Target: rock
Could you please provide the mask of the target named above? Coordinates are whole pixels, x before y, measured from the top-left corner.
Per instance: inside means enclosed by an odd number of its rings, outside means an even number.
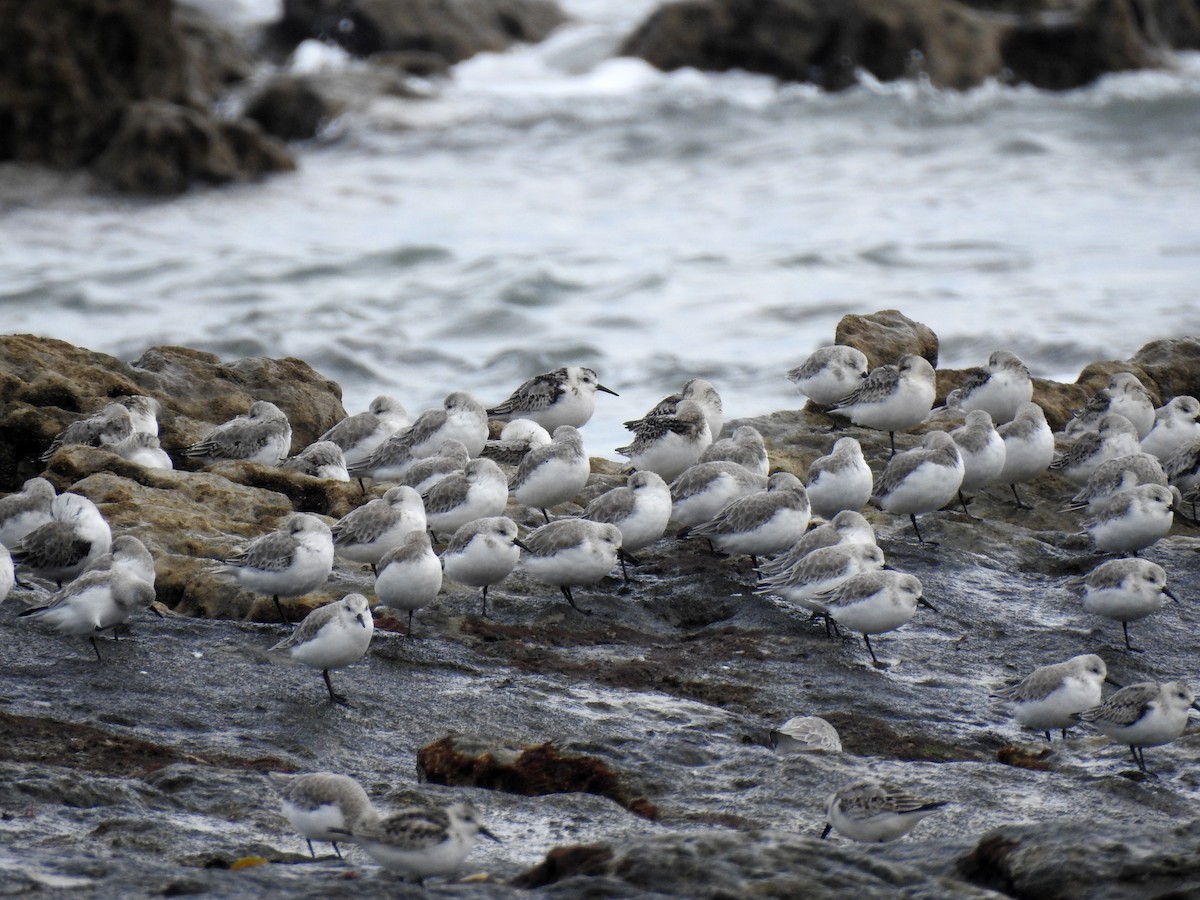
[[[171,0],[78,0],[70,3],[30,4],[21,0],[0,0],[0,13],[6,25],[0,40],[0,123],[0,159],[68,168],[88,167],[115,189],[156,193],[176,193],[198,180],[217,182],[246,178],[294,166],[285,149],[241,123],[222,121],[207,111],[214,92],[249,69],[234,38],[209,23],[195,10],[177,18]]]
[[[1135,374],[1139,370],[1144,373],[1143,383],[1152,390],[1156,389],[1163,403],[1176,396],[1187,395],[1200,398],[1200,337],[1191,336],[1152,341],[1141,348],[1129,361]]]
[[[631,797],[619,778],[602,760],[574,754],[562,753],[551,743],[519,747],[498,745],[467,736],[446,736],[422,748],[417,755],[418,772],[423,780],[436,784],[480,787],[528,796],[553,793],[582,792],[608,797],[638,815],[651,819],[656,818],[656,809],[643,797]]]
[[[621,51],[625,55],[637,56],[666,71],[686,67],[720,71],[737,68],[794,81],[812,82],[828,90],[841,90],[857,83],[856,70],[864,69],[880,80],[888,81],[922,74],[936,86],[963,89],[976,85],[1000,69],[996,38],[998,26],[952,0],[901,0],[895,3],[866,0],[686,0],[660,6],[627,40]]]
[[[835,331],[835,343],[855,347],[867,356],[869,368],[887,364],[894,364],[904,355],[914,354],[922,356],[936,368],[938,357],[938,340],[936,335],[928,326],[914,321],[896,310],[884,310],[868,315],[846,315],[839,322]]]
[[[248,101],[246,108],[246,116],[255,121],[268,133],[285,141],[302,140],[314,137],[323,123],[334,114],[324,97],[306,77],[285,74],[272,79]]]
[[[412,53],[430,54],[452,64],[484,51],[500,52],[519,42],[532,43],[541,41],[566,18],[553,0],[410,0],[404,3],[376,0],[284,0],[282,17],[273,30],[273,38],[286,46],[311,37],[336,42],[354,55],[369,56],[381,53]],[[436,65],[426,59],[425,66]]]

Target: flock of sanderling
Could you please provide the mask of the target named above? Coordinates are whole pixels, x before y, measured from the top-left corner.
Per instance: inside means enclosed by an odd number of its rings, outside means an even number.
[[[824,618],[827,629],[859,631],[874,664],[880,665],[869,638],[903,626],[927,603],[918,577],[884,568],[884,556],[861,509],[871,501],[886,513],[908,516],[919,541],[925,541],[916,519],[991,486],[1009,486],[1020,505],[1017,485],[1053,470],[1079,487],[1065,506],[1085,512],[1083,524],[1098,550],[1129,556],[1104,562],[1077,583],[1084,610],[1121,622],[1129,649],[1128,623],[1159,610],[1169,593],[1163,568],[1136,555],[1167,534],[1184,498],[1195,500],[1200,479],[1200,402],[1177,396],[1156,411],[1136,376],[1120,372],[1070,421],[1057,446],[1024,364],[1011,352],[998,351],[935,411],[935,369],[916,354],[868,372],[866,356],[847,345],[817,350],[787,375],[813,404],[862,427],[889,432],[893,455],[881,472],[873,474],[855,437],[842,437],[799,478],[786,472],[770,473],[763,437],[745,424],[721,440],[722,401],[711,383],[695,378],[628,426],[634,439],[619,450],[633,468],[625,484],[597,496],[578,517],[551,518],[548,510],[574,498],[589,481],[590,464],[579,429],[593,416],[597,391],[611,393],[588,367],[568,367],[534,377],[490,410],[462,391],[411,421],[399,401],[382,395],[289,459],[292,431],[285,412],[264,399],[180,453],[204,462],[251,461],[333,480],[370,479],[390,486],[330,526],[318,516],[299,512],[222,562],[244,588],[270,597],[286,623],[279,597],[300,597],[326,584],[336,556],[372,567],[379,604],[407,613],[410,638],[413,613],[436,600],[444,579],[481,589],[481,614],[487,616],[487,592],[520,564],[530,578],[560,588],[569,605],[584,614],[571,589],[595,584],[662,537],[671,521],[729,554],[752,556],[758,572],[758,590]],[[98,659],[97,638],[154,601],[154,561],[137,537],[116,537],[92,502],[35,477],[0,504],[0,599],[12,589],[17,569],[59,584],[49,603],[20,613],[71,635],[87,635]],[[273,777],[289,821],[309,840],[358,843],[377,863],[417,879],[456,872],[479,834],[491,836],[470,804],[418,805],[381,815],[352,778],[321,773]],[[1093,654],[1039,668],[999,694],[1020,725],[1047,733],[1086,721],[1129,748],[1144,772],[1143,748],[1166,744],[1182,734],[1195,696],[1184,682],[1129,684],[1101,702],[1106,664]],[[331,702],[345,703],[329,676],[365,655],[375,629],[367,596],[355,593],[313,611],[269,653],[321,671]],[[945,803],[914,798],[902,788],[870,778],[847,785],[828,799],[827,826],[861,842],[898,838]],[[98,445],[147,467],[171,467],[171,458],[158,445],[157,400],[128,396],[67,427],[42,459],[68,444]],[[839,736],[824,719],[791,719],[771,735],[777,749],[841,751]],[[510,501],[543,513],[545,523],[523,536],[505,510]],[[915,449],[896,453],[893,433],[927,422],[938,423]],[[489,419],[506,422],[498,439],[489,440]]]

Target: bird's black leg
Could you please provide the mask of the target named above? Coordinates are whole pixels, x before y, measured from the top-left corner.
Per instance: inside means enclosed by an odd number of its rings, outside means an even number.
[[[95,640],[95,636],[89,636],[89,641],[90,641],[98,661],[103,662],[101,655]]]
[[[569,587],[562,585],[561,590],[571,607],[577,611],[585,615],[591,615],[591,610],[585,610],[577,606],[574,601]]]
[[[331,703],[347,706],[351,705],[345,696],[338,694],[333,690],[328,669],[321,671],[328,690]]]
[[[286,615],[280,603],[278,595],[273,595],[273,600],[279,615],[283,624],[291,625],[292,624]]]
[[[874,664],[878,667],[881,665],[875,655],[872,647],[869,640],[869,635],[864,634],[863,637],[868,650],[870,654]]]
[[[483,618],[487,618],[487,599],[488,585],[483,585],[482,592],[481,615]]]
[[[315,851],[310,840],[306,838],[306,842],[310,851],[310,855],[314,860],[316,858]]]

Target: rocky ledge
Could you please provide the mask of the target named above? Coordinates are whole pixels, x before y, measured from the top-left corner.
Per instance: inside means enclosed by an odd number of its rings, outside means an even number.
[[[471,798],[502,842],[474,849],[458,883],[429,882],[428,892],[483,897],[679,896],[1146,897],[1200,892],[1200,739],[1194,733],[1146,753],[1153,776],[1139,775],[1124,748],[1083,727],[1050,743],[1015,727],[988,695],[1040,665],[1096,652],[1117,682],[1197,680],[1195,649],[1198,532],[1182,521],[1146,554],[1165,567],[1179,602],[1134,625],[1141,654],[1126,651],[1118,624],[1086,615],[1066,579],[1089,571],[1100,559],[1061,502],[1072,488],[1051,474],[1027,486],[1034,511],[1016,510],[999,491],[975,498],[970,519],[958,508],[925,515],[921,526],[938,546],[917,544],[907,519],[869,512],[891,567],[919,576],[936,610],[872,642],[885,667],[873,667],[858,636],[831,638],[802,612],[757,593],[749,559],[714,556],[701,541],[668,538],[642,553],[633,583],[613,578],[575,596],[593,615],[576,614],[553,590],[516,573],[489,594],[491,618],[480,618],[477,592],[447,584],[436,604],[417,613],[416,640],[382,610],[368,657],[333,676],[354,707],[332,707],[317,673],[273,664],[264,651],[282,636],[268,605],[217,574],[215,559],[299,509],[334,517],[363,500],[357,489],[250,464],[150,473],[100,449],[67,446],[50,458],[45,477],[96,501],[118,534],[137,533],[156,556],[161,620],[141,613],[99,664],[86,643],[16,619],[47,592],[15,590],[0,607],[5,679],[0,706],[0,877],[7,889],[102,897],[187,894],[238,897],[419,896],[356,851],[312,861],[282,815],[264,772],[333,770],[357,777],[380,807],[398,804],[411,792]],[[180,446],[256,399],[271,399],[291,416],[297,450],[343,413],[337,387],[297,360],[221,360],[183,348],[153,348],[132,364],[40,337],[0,337],[0,473],[7,491],[44,467],[36,458],[62,424],[131,390],[159,399],[164,446]],[[818,839],[829,792],[870,773],[950,803],[909,836],[886,846]],[[1200,387],[1200,338],[1151,343],[1131,360],[1099,362],[1081,385],[1038,384],[1041,398],[1069,398],[1115,367],[1139,371],[1163,397]],[[794,410],[750,420],[767,438],[773,465],[799,472],[840,434],[820,411]],[[788,717],[821,714],[842,734],[842,754],[779,755],[767,734]],[[878,328],[870,343],[936,355],[936,345],[903,319],[843,322],[847,340],[857,328]],[[295,603],[295,614],[356,589],[371,596],[370,571],[339,561],[327,587]],[[877,471],[887,456],[887,436],[849,427]],[[618,479],[615,464],[596,459],[584,500]],[[940,372],[943,395],[962,373]]]

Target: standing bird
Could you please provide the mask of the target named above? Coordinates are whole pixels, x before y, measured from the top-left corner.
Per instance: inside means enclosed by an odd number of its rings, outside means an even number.
[[[410,419],[403,405],[393,397],[381,395],[372,399],[367,411],[348,416],[337,423],[318,438],[318,442],[327,441],[334,443],[341,449],[347,466],[354,466],[362,462],[393,434],[410,424]]]
[[[842,345],[833,345],[820,348],[808,356],[803,363],[787,372],[787,379],[794,383],[801,394],[807,397],[815,404],[826,406],[835,404],[852,394],[868,376],[868,359],[858,348]]]
[[[1006,449],[1004,441],[996,429],[988,412],[982,409],[976,409],[968,413],[965,424],[949,433],[958,448],[963,464],[964,474],[958,493],[964,512],[969,516],[965,494],[990,486],[998,481],[1004,468]]]
[[[1195,700],[1195,694],[1184,681],[1176,681],[1162,684],[1151,682],[1133,684],[1120,689],[1101,704],[1081,712],[1078,717],[1080,721],[1088,722],[1113,740],[1128,745],[1140,772],[1147,773],[1144,757],[1144,748],[1164,745],[1175,740],[1184,732],[1188,719],[1189,709]]]
[[[559,426],[566,425],[578,428],[586,424],[592,416],[595,408],[595,395],[598,390],[618,397],[616,392],[599,384],[596,372],[587,367],[571,366],[535,376],[524,382],[504,402],[486,410],[488,418],[504,420],[523,418],[531,419],[551,433]]]
[[[283,529],[259,536],[226,560],[221,572],[235,575],[242,586],[252,591],[271,595],[281,619],[287,625],[289,621],[279,601],[280,597],[302,596],[325,584],[332,571],[334,546],[330,528],[316,516],[300,513],[291,515]]]
[[[861,632],[874,664],[880,666],[869,640],[869,636],[895,630],[912,619],[919,605],[938,612],[922,595],[923,587],[919,579],[914,576],[889,570],[863,572],[842,582],[837,587],[814,598],[812,602],[818,612],[834,620],[837,624]]]
[[[742,425],[734,429],[733,434],[728,438],[716,440],[705,449],[698,461],[705,462],[725,460],[737,463],[760,475],[766,476],[769,472],[769,460],[764,441],[760,432],[752,426]]]
[[[830,519],[843,510],[861,510],[871,497],[873,486],[873,475],[865,460],[861,446],[854,437],[842,437],[836,441],[830,454],[818,458],[809,466],[805,484],[814,515]]]
[[[1139,453],[1140,445],[1134,426],[1122,415],[1114,413],[1105,415],[1099,422],[1095,430],[1079,432],[1070,446],[1053,460],[1049,469],[1077,485],[1083,485],[1100,464],[1108,460]]]
[[[524,541],[525,554],[521,561],[523,568],[533,579],[559,587],[571,607],[587,616],[591,614],[576,605],[571,592],[571,586],[589,586],[597,583],[611,572],[616,563],[621,541],[621,531],[614,525],[597,523],[581,519],[561,519],[541,526],[529,534]]]
[[[1012,421],[1001,426],[997,430],[1005,444],[1005,462],[997,481],[998,484],[1009,484],[1019,508],[1029,508],[1021,500],[1016,488],[1017,483],[1030,480],[1046,472],[1054,458],[1055,452],[1054,436],[1046,420],[1044,412],[1035,402],[1022,403]]]
[[[517,501],[526,506],[542,510],[545,520],[549,521],[547,509],[569,500],[586,486],[590,473],[590,461],[584,449],[580,432],[574,426],[562,425],[555,428],[551,444],[532,449],[525,455],[508,485],[508,489]],[[488,514],[495,515],[503,511],[503,503],[501,509]]]
[[[326,772],[309,773],[298,775],[270,772],[266,775],[281,797],[283,814],[292,826],[305,838],[312,858],[316,858],[312,844],[313,840],[330,842],[339,859],[343,858],[337,842],[346,832],[378,819],[379,814],[360,784],[349,776]]]
[[[383,556],[403,543],[411,533],[425,531],[428,522],[422,498],[413,489],[402,485],[390,488],[384,495],[352,510],[335,523],[330,530],[335,554],[349,560],[370,565],[375,573]]]
[[[740,497],[766,489],[768,482],[766,477],[752,472],[737,463],[723,461],[693,464],[670,484],[672,500],[672,518],[681,526],[688,528],[710,519],[729,503]]]
[[[480,834],[498,843],[498,838],[484,826],[475,807],[470,802],[457,802],[443,809],[430,805],[415,806],[398,810],[374,821],[362,822],[345,833],[361,846],[376,863],[421,885],[426,877],[452,875],[458,870]]]
[[[1154,426],[1156,415],[1149,393],[1139,379],[1130,372],[1117,372],[1111,376],[1108,386],[1093,396],[1084,409],[1080,410],[1065,426],[1066,435],[1074,436],[1084,431],[1095,430],[1107,414],[1122,414],[1134,427],[1139,440],[1147,436]]]
[[[713,385],[705,379],[695,378],[686,382],[681,391],[664,397],[641,418],[624,422],[625,429],[636,433],[646,418],[676,414],[681,403],[686,400],[694,402],[702,411],[709,426],[711,436],[715,440],[719,434],[724,423],[722,400]]]
[[[329,674],[330,670],[344,668],[362,658],[367,651],[374,631],[374,623],[366,596],[352,592],[340,600],[325,605],[310,612],[292,633],[269,649],[268,653],[276,653],[297,663],[321,670],[332,703],[350,705],[346,698],[333,690]]]
[[[1150,484],[1133,487],[1113,495],[1097,504],[1084,521],[1085,527],[1098,549],[1107,552],[1136,554],[1141,550],[1155,543],[1169,532],[1173,523],[1175,504],[1180,495],[1177,489]]]
[[[1166,586],[1166,572],[1162,567],[1152,562],[1136,558],[1111,560],[1100,564],[1084,578],[1072,583],[1080,591],[1083,608],[1088,612],[1121,622],[1127,649],[1133,651],[1128,632],[1128,623],[1145,617],[1161,608],[1166,597],[1179,602]]]
[[[880,843],[896,839],[911,831],[924,818],[948,804],[948,801],[931,801],[918,798],[903,788],[871,778],[846,784],[828,798],[826,810],[827,823],[821,835],[824,840],[833,829],[857,842]]]
[[[952,500],[959,491],[964,475],[964,465],[954,439],[944,432],[933,431],[926,434],[922,446],[896,455],[891,459],[875,484],[873,498],[884,512],[909,515],[919,542],[925,543],[917,523],[916,515],[940,509]]]
[[[814,612],[821,612],[823,603],[813,599],[825,595],[853,576],[882,569],[884,565],[884,553],[877,545],[869,543],[849,543],[823,547],[812,551],[789,568],[776,571],[760,577],[756,593],[764,595],[775,595]]]
[[[24,536],[34,529],[52,520],[52,504],[56,496],[53,485],[45,478],[37,477],[26,480],[21,490],[0,499],[0,544],[10,548],[15,546]]]
[[[986,370],[977,370],[969,376],[960,388],[959,405],[966,412],[981,410],[988,413],[993,425],[1000,425],[1012,420],[1021,404],[1032,400],[1033,386],[1028,369],[1019,357],[1009,351],[997,350],[990,355]]]
[[[1019,725],[1044,732],[1048,744],[1051,739],[1051,729],[1061,729],[1065,738],[1066,729],[1077,723],[1079,713],[1099,703],[1102,694],[1101,686],[1107,675],[1107,666],[1099,656],[1089,654],[1074,657],[1064,662],[1040,667],[1019,682],[996,691],[994,696],[1010,704],[1012,717]]]
[[[1090,508],[1117,493],[1140,484],[1157,484],[1165,487],[1169,484],[1165,471],[1156,457],[1146,453],[1137,453],[1106,460],[1097,466],[1084,485],[1063,507],[1064,510],[1078,510]]]
[[[51,520],[30,531],[10,549],[14,564],[28,569],[38,576],[54,581],[61,588],[63,583],[77,577],[97,558],[109,552],[112,544],[111,528],[93,502],[79,494],[64,493],[54,498],[51,504]]]
[[[491,459],[479,458],[471,461],[462,472],[449,475],[432,486],[423,496],[429,527],[435,533],[453,534],[459,527],[475,519],[500,515],[504,512],[508,498],[508,480],[498,464]]]
[[[443,573],[441,561],[433,551],[428,532],[422,530],[410,534],[401,545],[391,550],[380,560],[375,581],[375,591],[380,603],[394,609],[408,612],[407,638],[413,638],[412,621],[414,612],[432,603],[437,597],[442,585]]]
[[[85,573],[50,598],[49,603],[44,606],[27,609],[19,613],[19,617],[33,617],[50,625],[60,632],[69,635],[87,635],[98,661],[103,661],[95,639],[96,635],[125,622],[135,610],[150,607],[155,598],[154,586],[122,568],[111,568],[108,563],[99,564],[106,558],[102,555],[95,570]]]
[[[510,518],[499,516],[478,519],[460,527],[454,534],[442,555],[445,577],[459,584],[482,588],[481,615],[487,617],[487,588],[504,580],[516,565],[524,545],[518,538],[518,527]]]
[[[750,555],[757,566],[757,556],[779,553],[791,546],[804,535],[811,517],[810,504],[803,484],[792,473],[778,472],[769,477],[767,490],[745,496],[731,502],[713,518],[690,529],[690,533],[708,538],[716,548],[726,553]]]
[[[185,456],[210,463],[224,461],[246,461],[275,466],[280,464],[289,453],[292,437],[292,430],[286,414],[273,403],[263,400],[253,402],[246,415],[236,417],[214,428],[203,439],[182,450]]]
[[[660,539],[664,534],[671,515],[672,505],[670,489],[662,478],[654,472],[640,471],[629,475],[625,486],[616,487],[593,499],[583,511],[580,517],[596,523],[616,525],[622,536],[619,557],[625,582],[630,581],[625,567],[632,554]]]
[[[465,446],[460,441],[452,440],[443,441],[436,454],[416,461],[401,478],[400,483],[416,490],[419,494],[423,494],[444,478],[463,471],[471,460]]]
[[[936,379],[934,369],[927,360],[917,355],[906,355],[895,365],[877,366],[853,392],[839,400],[830,412],[837,415],[848,417],[852,423],[869,428],[888,431],[892,453],[895,454],[894,433],[921,423],[930,413],[936,393]]]
[[[457,440],[465,446],[470,457],[478,456],[486,443],[488,434],[487,417],[482,406],[469,393],[453,392],[445,397],[442,408],[426,410],[408,427],[393,434],[381,443],[366,459],[348,466],[349,475],[360,479],[370,477],[379,480],[400,479],[416,461],[437,454],[445,440]]]
[[[642,418],[631,445],[616,448],[616,453],[629,457],[634,469],[654,471],[669,482],[698,461],[703,452],[712,442],[713,437],[707,418],[699,405],[690,400],[682,400],[674,413]]]
[[[786,552],[777,556],[760,566],[760,573],[765,576],[779,574],[792,568],[810,554],[822,548],[854,543],[877,544],[874,529],[861,513],[853,510],[843,510],[826,523],[810,530]]]
[[[1155,410],[1155,421],[1150,431],[1141,440],[1142,452],[1154,455],[1162,462],[1179,448],[1192,441],[1200,439],[1200,401],[1191,396],[1183,395],[1172,398],[1169,403]]]

